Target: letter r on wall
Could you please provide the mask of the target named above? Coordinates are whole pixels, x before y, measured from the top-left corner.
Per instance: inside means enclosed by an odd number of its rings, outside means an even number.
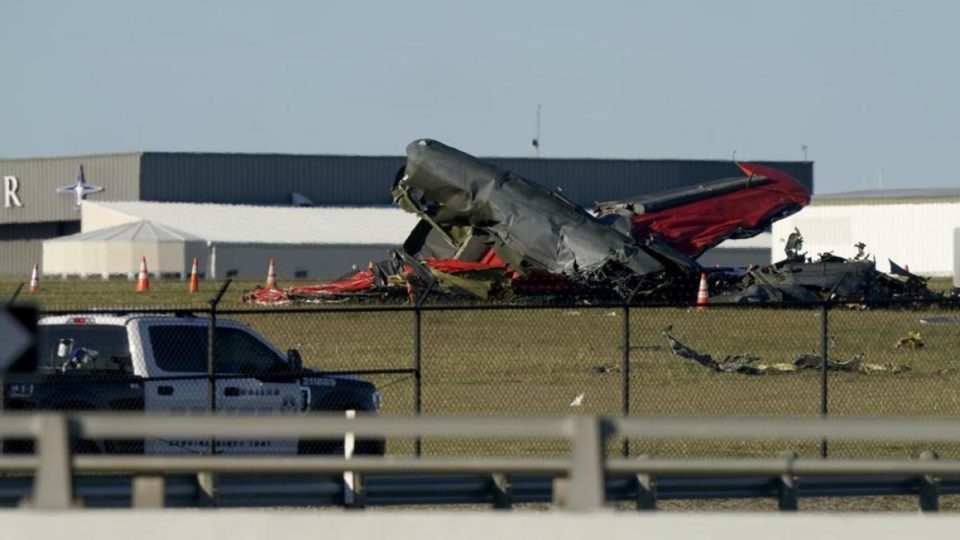
[[[18,194],[18,191],[20,186],[18,178],[15,176],[4,176],[4,207],[7,208],[17,207],[18,208],[23,206]]]

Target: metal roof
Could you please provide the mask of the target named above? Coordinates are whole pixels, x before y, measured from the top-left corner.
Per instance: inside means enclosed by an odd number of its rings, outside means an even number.
[[[200,241],[204,239],[161,224],[145,221],[136,221],[107,228],[65,236],[49,240],[47,242],[98,241],[144,241],[167,242]]]
[[[879,204],[901,204],[922,202],[926,203],[953,202],[960,200],[960,188],[940,187],[942,188],[923,188],[864,190],[815,195],[812,200],[812,204],[817,205]]]
[[[103,208],[129,216],[131,220],[140,220],[178,230],[203,240],[216,243],[271,244],[390,245],[401,245],[418,220],[415,215],[391,207],[295,207],[185,203],[125,202],[88,202],[83,210]]]

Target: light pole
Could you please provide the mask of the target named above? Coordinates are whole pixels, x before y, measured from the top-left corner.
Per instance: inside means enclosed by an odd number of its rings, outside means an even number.
[[[535,138],[533,138],[530,145],[534,148],[536,157],[539,158],[540,156],[540,144],[541,106],[542,105],[538,104],[536,114],[536,131]]]

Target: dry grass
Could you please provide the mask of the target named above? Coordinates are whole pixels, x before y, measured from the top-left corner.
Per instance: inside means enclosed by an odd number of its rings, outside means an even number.
[[[423,409],[426,414],[501,414],[550,415],[575,413],[615,415],[621,412],[622,309],[580,307],[576,308],[424,312],[422,322]],[[695,363],[672,355],[660,331],[670,325],[673,335],[695,349],[719,357],[747,352],[765,363],[786,363],[800,353],[820,351],[820,311],[714,307],[704,313],[681,308],[634,308],[631,313],[631,414],[657,416],[764,416],[809,417],[819,415],[820,383],[817,372],[755,376],[715,373]],[[918,319],[941,312],[905,310],[832,311],[828,317],[832,359],[844,359],[862,353],[866,362],[908,367],[907,374],[831,373],[829,391],[831,416],[956,416],[960,411],[960,325],[921,325]],[[412,313],[339,311],[307,313],[267,313],[263,307],[240,306],[235,300],[242,290],[256,287],[256,282],[240,282],[231,289],[220,308],[240,311],[229,316],[251,325],[282,348],[299,348],[308,365],[330,369],[385,369],[413,367]],[[155,281],[151,293],[137,295],[128,281],[47,281],[41,293],[21,296],[51,309],[118,306],[203,307],[217,287],[205,283],[202,295],[188,295],[184,283]],[[630,449],[637,453],[699,455],[772,455],[788,448],[809,456],[816,453],[817,441],[721,442],[635,441]],[[427,440],[424,449],[434,453],[553,453],[565,450],[559,441],[476,442]],[[405,375],[373,375],[368,377],[382,388],[388,415],[413,412],[413,379]],[[836,441],[830,449],[837,456],[883,455],[914,456],[929,445],[854,444]],[[920,331],[925,347],[916,350],[895,348],[896,341],[911,331]],[[391,448],[397,452],[409,451],[408,441],[394,441]],[[0,296],[13,291],[15,282],[0,282]],[[570,402],[583,392],[583,406],[571,409]],[[958,454],[953,448],[936,447],[945,455]]]
[[[426,414],[502,414],[506,415],[619,414],[621,410],[622,309],[581,307],[545,310],[531,309],[423,312],[422,325],[423,409]],[[671,325],[673,335],[695,349],[718,357],[749,352],[766,363],[789,362],[799,353],[820,351],[820,311],[713,308],[703,313],[686,309],[636,308],[631,311],[631,414],[643,416],[761,416],[812,417],[819,414],[820,380],[817,372],[756,376],[717,373],[671,354],[660,331]],[[960,325],[922,325],[918,319],[930,315],[960,316],[957,312],[899,310],[831,311],[828,317],[832,359],[843,359],[862,353],[866,362],[909,367],[903,374],[830,373],[830,415],[863,416],[956,417],[960,412]],[[258,285],[251,281],[233,285],[220,308],[240,311],[229,316],[246,322],[283,348],[299,347],[308,365],[329,369],[375,369],[413,367],[412,313],[342,311],[306,313],[267,313],[265,308],[242,306],[234,302],[240,292]],[[188,295],[184,283],[155,281],[149,294],[136,294],[129,282],[47,281],[41,293],[21,296],[48,309],[74,309],[109,306],[204,308],[217,287],[205,283],[202,295]],[[632,454],[770,456],[791,448],[806,456],[816,455],[819,442],[809,440],[772,441],[632,441]],[[565,452],[565,442],[530,439],[515,441],[425,440],[427,454],[462,455],[541,455]],[[948,457],[960,457],[960,448],[934,444],[857,443],[830,441],[832,457],[913,457],[929,447]],[[863,497],[851,499],[802,499],[800,509],[821,511],[916,510],[916,500],[911,497]],[[385,414],[410,414],[413,410],[413,379],[406,375],[370,375],[385,395]],[[680,510],[775,510],[775,502],[767,500],[663,501],[660,508]],[[920,331],[925,347],[918,349],[895,348],[896,341],[911,331]],[[410,440],[391,440],[387,451],[400,455],[412,451]],[[0,295],[10,295],[17,282],[0,280]],[[960,508],[959,498],[944,497],[944,509]],[[570,401],[583,392],[583,406],[571,409]],[[934,288],[948,289],[949,281],[934,282]],[[610,441],[610,452],[617,452],[621,441]]]

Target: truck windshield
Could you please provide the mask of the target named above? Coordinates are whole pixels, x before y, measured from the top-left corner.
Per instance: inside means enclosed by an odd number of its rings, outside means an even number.
[[[72,354],[81,348],[89,352],[94,351],[99,360],[96,365],[106,369],[130,371],[130,352],[126,329],[120,326],[98,325],[66,325],[38,325],[37,357],[39,369],[59,369]]]

